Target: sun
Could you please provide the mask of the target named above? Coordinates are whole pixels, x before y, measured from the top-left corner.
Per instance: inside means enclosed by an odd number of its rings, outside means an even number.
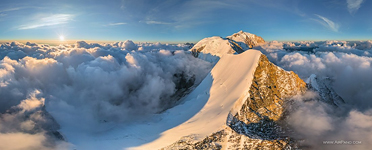
[[[65,39],[63,35],[59,36],[60,41],[64,41]]]

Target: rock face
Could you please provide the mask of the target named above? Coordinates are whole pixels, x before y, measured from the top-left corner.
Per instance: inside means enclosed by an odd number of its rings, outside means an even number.
[[[265,140],[250,138],[246,136],[240,134],[230,128],[225,129],[220,131],[212,134],[204,139],[199,141],[195,142],[195,138],[192,136],[184,137],[180,140],[171,145],[161,149],[162,150],[169,150],[167,149],[176,150],[180,149],[185,150],[193,150],[198,149],[196,150],[206,149],[211,150],[228,149],[235,150],[240,149],[244,150],[257,149],[265,149],[270,150],[283,149],[292,147],[290,144],[293,142],[288,139],[278,140]]]
[[[240,120],[247,124],[252,123],[257,123],[265,117],[271,120],[276,121],[280,119],[284,111],[283,105],[286,98],[289,98],[297,94],[303,93],[306,89],[306,84],[303,80],[298,77],[298,75],[291,71],[291,72],[286,71],[276,66],[269,61],[265,55],[261,55],[261,57],[257,68],[255,72],[253,81],[251,87],[249,91],[250,96],[246,102],[243,106],[238,114],[235,114],[235,117]]]
[[[163,149],[282,149],[292,147],[294,147],[294,141],[283,133],[282,128],[278,123],[283,116],[285,109],[285,100],[295,95],[305,92],[306,88],[306,83],[298,77],[295,73],[286,71],[268,61],[265,55],[261,54],[261,56],[254,74],[251,86],[248,90],[249,95],[235,114],[231,111],[230,115],[226,117],[227,126],[223,130],[217,131],[209,136],[201,140],[194,139],[192,135],[186,137]]]
[[[295,95],[304,93],[306,90],[306,83],[298,77],[298,75],[291,71],[286,71],[276,66],[269,61],[265,55],[261,55],[261,57],[255,72],[253,81],[250,89],[249,90],[249,96],[238,113],[236,114],[230,114],[233,116],[231,120],[228,124],[235,133],[234,137],[238,136],[244,140],[225,148],[230,149],[282,149],[291,147],[295,147],[295,142],[285,134],[283,127],[279,123],[284,116],[285,108],[285,101]]]

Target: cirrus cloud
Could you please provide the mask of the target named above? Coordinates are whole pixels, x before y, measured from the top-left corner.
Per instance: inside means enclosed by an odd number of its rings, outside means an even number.
[[[113,26],[126,25],[128,23],[122,22],[119,22],[115,23],[111,23],[107,25],[109,26]]]
[[[22,30],[33,29],[42,27],[53,26],[62,24],[66,24],[67,23],[73,19],[74,15],[68,14],[55,14],[53,15],[52,15],[38,19],[33,23],[29,24],[21,25],[22,26],[18,27],[18,30]]]
[[[320,18],[321,19],[314,19],[315,21],[319,23],[325,27],[330,29],[331,30],[335,32],[338,32],[339,30],[340,25],[323,16],[315,14],[316,16]]]
[[[350,14],[356,13],[361,6],[361,4],[365,1],[363,0],[347,0],[347,6],[349,13],[352,13]]]

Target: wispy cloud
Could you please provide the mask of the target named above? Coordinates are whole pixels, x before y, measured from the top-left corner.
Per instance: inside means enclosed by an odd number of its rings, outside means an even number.
[[[35,21],[34,23],[25,25],[21,25],[18,29],[20,30],[33,29],[43,27],[51,26],[68,23],[70,21],[71,21],[74,16],[75,15],[67,14],[55,14],[50,16],[41,18]]]
[[[20,7],[14,7],[16,8],[11,8],[0,10],[0,13],[6,12],[19,10],[23,8]]]
[[[365,1],[363,0],[347,0],[347,6],[349,13],[353,14],[354,13],[361,7],[361,4]]]
[[[14,7],[16,8],[11,8],[0,10],[0,17],[3,17],[8,15],[7,12],[14,11],[22,9],[21,7]]]
[[[338,32],[339,30],[340,25],[334,22],[327,18],[320,15],[315,14],[316,16],[320,18],[321,19],[312,19],[324,26],[330,29],[335,32]]]
[[[164,24],[162,25],[172,24],[168,22],[164,22],[151,20],[152,21],[145,21],[146,24]]]
[[[299,7],[299,5],[300,1],[296,0],[243,0],[243,3],[239,4],[240,3],[236,4],[238,6],[242,5],[240,6],[246,7],[246,5],[255,4],[264,7],[269,8],[276,9],[289,12],[302,17],[306,16],[306,15]]]
[[[126,0],[122,0],[121,10],[125,13],[132,14],[129,16],[132,20],[136,20],[140,23],[151,25],[166,25],[170,27],[178,28],[182,27],[182,28],[195,26],[197,25],[215,21],[215,13],[221,11],[221,9],[238,9],[235,7],[233,7],[231,3],[238,3],[234,1],[230,2],[219,0],[196,0],[182,1],[168,0],[156,1],[140,0],[130,1]],[[137,12],[139,13],[132,13]]]
[[[110,26],[115,26],[122,25],[126,25],[128,23],[122,22],[118,22],[116,23],[111,23],[107,25]]]

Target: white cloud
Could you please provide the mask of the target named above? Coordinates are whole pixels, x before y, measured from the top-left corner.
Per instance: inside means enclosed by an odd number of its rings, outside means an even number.
[[[4,17],[8,15],[7,12],[16,11],[24,8],[22,7],[13,7],[15,8],[11,8],[0,10],[0,17]]]
[[[309,146],[313,149],[347,150],[351,147],[355,149],[369,149],[370,145],[366,143],[372,142],[371,136],[372,132],[370,128],[372,124],[371,110],[366,111],[350,110],[343,107],[335,109],[322,102],[316,101],[314,96],[311,102],[311,97],[302,96],[304,97],[298,96],[293,104],[297,106],[286,120],[296,133],[293,137],[305,140],[299,145],[305,146]],[[342,141],[340,140],[361,142],[362,143],[355,144],[351,142],[351,144],[335,144],[331,145],[323,144],[324,141]],[[306,99],[306,102],[302,101]]]
[[[74,15],[68,14],[56,14],[54,15],[53,15],[45,17],[35,20],[35,22],[30,24],[22,25],[19,27],[17,28],[20,30],[33,29],[42,27],[53,26],[62,24],[66,24],[67,23],[73,19]]]
[[[0,13],[5,12],[14,11],[22,9],[21,7],[14,7],[16,8],[11,8],[0,10]]]
[[[161,24],[163,25],[172,24],[168,22],[164,22],[151,20],[149,21],[145,21],[146,24]]]
[[[212,67],[211,63],[196,58],[184,51],[188,49],[188,45],[182,44],[136,43],[129,41],[106,44],[95,44],[82,41],[70,46],[50,46],[31,43],[23,44],[17,42],[2,44],[0,54],[0,108],[0,112],[5,112],[14,106],[22,109],[24,113],[37,111],[45,102],[45,108],[60,124],[90,132],[97,132],[107,129],[102,122],[107,122],[113,124],[136,120],[158,112],[173,104],[178,88],[182,87],[181,82],[191,81],[200,82]],[[33,128],[34,123],[27,120],[21,120],[20,126],[25,130]],[[29,91],[40,91],[42,95],[35,93]],[[90,124],[90,126],[83,125]]]
[[[122,22],[118,22],[116,23],[111,23],[107,25],[110,26],[115,26],[122,25],[126,25],[128,23]]]
[[[313,19],[322,25],[330,29],[335,32],[338,32],[339,30],[340,25],[336,23],[325,17],[315,14],[315,15],[321,19],[322,20],[317,19]]]
[[[43,98],[38,99],[36,96],[41,93],[40,91],[36,90],[30,94],[30,98],[22,101],[18,106],[19,107],[23,110],[26,111],[30,111],[40,107],[44,106],[44,103],[45,99]]]
[[[349,13],[353,14],[353,13],[357,12],[359,8],[360,8],[362,3],[365,1],[363,0],[347,0],[347,6]]]
[[[19,132],[17,133],[11,133],[1,134],[0,132],[0,139],[2,142],[1,146],[0,144],[0,149],[13,150],[30,149],[34,149],[47,150],[52,148],[46,148],[43,144],[43,143],[46,139],[46,137],[42,134],[41,133],[35,134],[30,134]]]

